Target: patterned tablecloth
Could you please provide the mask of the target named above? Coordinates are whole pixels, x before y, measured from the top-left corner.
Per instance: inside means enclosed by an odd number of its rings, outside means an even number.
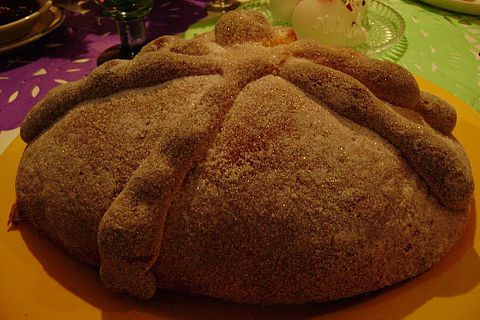
[[[18,132],[18,127],[27,112],[36,103],[52,88],[63,83],[80,79],[90,73],[100,52],[119,42],[113,22],[102,15],[92,1],[84,0],[72,11],[67,11],[67,18],[62,27],[29,47],[6,56],[0,56],[0,154]],[[422,3],[409,0],[381,0],[395,9],[403,16],[406,24],[406,32],[403,41],[403,52],[397,62],[413,72],[433,82],[454,94],[480,112],[480,17],[458,14],[435,8]],[[184,31],[188,26],[207,15],[204,9],[206,2],[201,0],[156,0],[147,25],[149,38],[152,39],[165,34],[174,34]]]
[[[404,18],[406,25],[405,35],[407,48],[402,57],[396,62],[404,66],[412,72],[429,80],[452,93],[480,112],[480,17],[459,14],[436,8],[420,2],[409,0],[382,0],[400,13]]]

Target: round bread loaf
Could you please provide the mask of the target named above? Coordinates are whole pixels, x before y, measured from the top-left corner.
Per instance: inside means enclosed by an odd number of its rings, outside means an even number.
[[[246,303],[280,304],[328,301],[351,296],[385,287],[423,272],[440,259],[458,239],[467,223],[474,182],[463,147],[450,135],[456,120],[454,108],[433,96],[420,93],[416,82],[410,73],[396,64],[369,59],[354,50],[326,47],[312,41],[297,41],[291,29],[269,26],[261,14],[242,10],[224,14],[213,32],[188,41],[174,36],[164,36],[148,44],[133,61],[111,61],[97,68],[88,78],[53,89],[27,116],[21,127],[21,136],[28,144],[17,173],[17,214],[81,261],[100,267],[101,279],[110,290],[125,292],[143,300],[152,297],[158,288],[195,293]]]

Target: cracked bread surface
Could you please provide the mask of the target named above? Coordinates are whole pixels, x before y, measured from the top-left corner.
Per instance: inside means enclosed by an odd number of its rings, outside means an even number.
[[[261,14],[245,11],[224,14],[214,32],[189,41],[167,35],[149,43],[133,61],[113,61],[95,70],[87,79],[57,88],[33,108],[22,125],[21,136],[29,143],[20,165],[17,180],[18,210],[31,224],[80,260],[99,266],[102,280],[110,290],[126,292],[140,299],[150,298],[158,288],[192,292],[241,302],[269,304],[335,300],[384,287],[424,272],[451,248],[464,230],[474,185],[469,163],[459,143],[449,135],[455,124],[454,110],[440,99],[421,92],[410,72],[394,64],[372,60],[352,50],[326,47],[310,41],[296,41],[289,30],[269,26]]]

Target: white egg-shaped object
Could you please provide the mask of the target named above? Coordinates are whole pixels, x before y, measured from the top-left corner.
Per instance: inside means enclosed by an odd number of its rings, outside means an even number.
[[[358,11],[347,8],[341,0],[303,0],[296,5],[292,15],[292,25],[296,32],[299,38],[315,39],[323,44],[345,46],[354,46],[360,44],[366,40],[367,34],[366,30],[361,25],[361,16]]]

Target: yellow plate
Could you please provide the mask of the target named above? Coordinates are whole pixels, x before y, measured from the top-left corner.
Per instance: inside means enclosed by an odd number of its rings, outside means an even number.
[[[427,272],[411,280],[373,294],[328,304],[315,304],[300,306],[277,306],[269,307],[240,305],[203,297],[197,297],[161,291],[154,300],[145,302],[136,301],[128,297],[108,292],[101,283],[96,270],[72,259],[26,225],[22,225],[19,230],[7,232],[7,220],[10,209],[15,199],[14,182],[17,167],[25,144],[17,138],[0,158],[0,320],[17,319],[124,319],[278,319],[419,319],[423,320],[480,319],[480,261],[478,253],[480,249],[480,237],[476,231],[480,226],[476,213],[479,207],[477,202],[469,225],[463,237],[448,256]],[[443,90],[419,78],[422,89],[440,96],[455,106],[458,114],[458,123],[454,133],[464,146],[472,164],[476,182],[480,184],[480,150],[477,139],[480,135],[480,116],[474,110]],[[475,198],[480,200],[479,187],[475,192]]]

